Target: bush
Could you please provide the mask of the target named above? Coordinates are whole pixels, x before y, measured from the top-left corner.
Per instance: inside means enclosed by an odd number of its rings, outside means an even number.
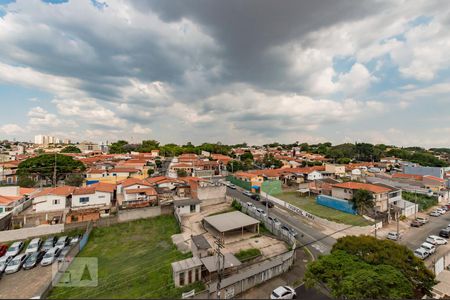
[[[407,200],[413,203],[417,203],[420,211],[426,210],[431,207],[435,205],[437,205],[438,201],[436,197],[411,192],[407,192],[403,191],[402,193],[402,197],[406,200]]]
[[[259,249],[255,248],[249,248],[251,249],[241,250],[235,254],[236,258],[237,258],[242,262],[244,262],[258,257],[261,256],[261,252]]]
[[[242,206],[240,202],[234,199],[233,199],[232,203],[232,207],[236,209],[237,210],[242,211]]]

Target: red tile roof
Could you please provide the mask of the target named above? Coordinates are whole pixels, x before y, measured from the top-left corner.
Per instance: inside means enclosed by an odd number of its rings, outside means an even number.
[[[44,188],[43,190],[32,196],[34,198],[42,196],[51,195],[66,196],[66,197],[73,193],[76,187],[70,186],[59,186],[61,187],[51,188]]]
[[[74,190],[73,195],[80,195],[95,194],[96,190],[94,187],[81,187]]]
[[[8,205],[13,202],[19,200],[23,198],[22,196],[4,196],[0,195],[0,204],[4,205]]]
[[[121,182],[123,187],[128,187],[133,185],[137,185],[152,186],[147,181],[136,178],[128,178]]]
[[[99,182],[94,184],[89,185],[90,187],[94,187],[96,191],[113,193],[117,188],[116,184]]]
[[[392,175],[392,178],[405,179],[410,179],[420,181],[422,181],[423,177],[422,175],[410,174],[396,173]]]
[[[109,169],[109,173],[135,173],[140,171],[139,169],[133,168],[114,168],[110,170]]]
[[[131,189],[126,190],[126,194],[131,194],[144,193],[149,196],[153,196],[158,194],[157,193],[156,190],[152,187],[147,188]]]
[[[423,178],[425,178],[437,181],[443,183],[445,182],[445,180],[431,175],[424,175]]]
[[[373,184],[364,183],[356,182],[346,182],[344,183],[332,184],[333,187],[357,190],[361,189],[369,191],[373,193],[383,193],[391,191],[392,190],[386,187]]]

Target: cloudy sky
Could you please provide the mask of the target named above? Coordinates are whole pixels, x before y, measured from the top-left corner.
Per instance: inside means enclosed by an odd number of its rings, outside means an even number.
[[[31,140],[35,134],[50,134],[75,140],[112,141],[123,138],[133,141],[156,139],[164,143],[211,142],[237,143],[244,141],[252,143],[305,141],[309,142],[330,141],[336,143],[362,141],[403,145],[450,146],[450,7],[447,0],[387,0],[359,1],[355,0],[267,1],[263,0],[227,1],[198,0],[124,1],[119,0],[83,1],[0,0],[0,138]]]

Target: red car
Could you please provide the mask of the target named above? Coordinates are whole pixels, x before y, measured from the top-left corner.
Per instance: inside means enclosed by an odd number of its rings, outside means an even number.
[[[4,245],[0,245],[0,257],[3,256],[4,256],[8,249],[8,246],[3,244]]]

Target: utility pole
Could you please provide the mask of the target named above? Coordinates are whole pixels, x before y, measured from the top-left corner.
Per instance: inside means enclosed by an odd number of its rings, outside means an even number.
[[[217,292],[217,299],[220,299],[220,292],[221,284],[223,273],[225,262],[225,258],[221,251],[222,248],[224,248],[224,244],[223,237],[219,236],[215,238],[215,243],[217,247],[215,250],[215,252],[217,256],[217,272],[218,276],[216,292]]]
[[[397,209],[396,215],[396,219],[398,220],[396,220],[397,224],[397,237],[399,237],[399,212]]]
[[[418,211],[417,202],[417,194],[416,190],[414,190],[415,196],[414,200],[415,208],[414,206],[415,212],[415,221],[417,218],[417,209]]]
[[[55,151],[54,162],[53,178],[53,186],[56,187],[57,181],[57,175],[56,177],[57,171],[57,156]]]

